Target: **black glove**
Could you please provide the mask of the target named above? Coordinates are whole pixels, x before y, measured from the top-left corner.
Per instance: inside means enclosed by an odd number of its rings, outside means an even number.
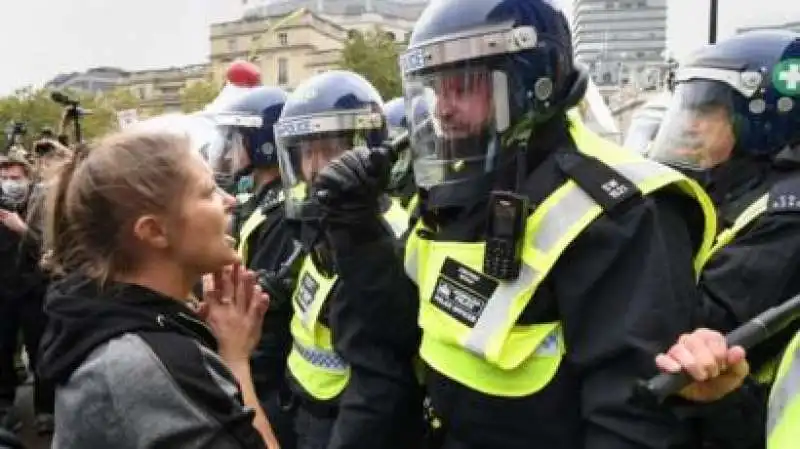
[[[374,149],[359,147],[345,153],[337,159],[328,164],[316,177],[312,191],[322,205],[331,216],[347,216],[375,214],[378,198],[386,189],[390,178],[391,167],[393,163],[390,151],[384,148]]]
[[[391,167],[393,163],[391,151],[384,148],[374,149],[360,147],[347,152],[327,165],[317,176],[312,187],[313,201],[318,203],[322,215],[321,225],[334,252],[338,252],[349,249],[356,245],[380,238],[387,233],[381,218],[379,199],[386,189],[390,178]]]

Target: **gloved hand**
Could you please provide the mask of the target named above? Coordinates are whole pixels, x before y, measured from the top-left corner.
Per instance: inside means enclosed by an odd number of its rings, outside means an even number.
[[[345,153],[321,170],[314,181],[313,191],[322,205],[334,211],[342,212],[346,209],[354,211],[362,209],[376,203],[378,196],[386,190],[394,161],[391,152],[384,148],[372,149],[364,147],[359,147]]]
[[[323,218],[321,225],[334,252],[349,250],[353,246],[379,238],[386,234],[381,218],[379,199],[388,186],[393,159],[392,152],[384,148],[374,149],[360,147],[349,151],[330,163],[319,172],[312,186],[312,194],[319,205]]]

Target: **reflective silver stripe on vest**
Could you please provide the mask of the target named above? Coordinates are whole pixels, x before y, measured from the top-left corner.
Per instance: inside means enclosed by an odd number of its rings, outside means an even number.
[[[523,264],[519,278],[513,282],[502,283],[498,285],[472,329],[465,343],[466,348],[478,355],[485,356],[492,334],[507,322],[510,311],[515,300],[524,289],[536,282],[541,274],[526,264]],[[576,186],[570,190],[546,212],[540,223],[540,227],[534,236],[533,246],[542,252],[550,252],[568,233],[572,225],[597,204],[585,191]],[[613,166],[614,170],[637,186],[651,178],[673,174],[675,170],[649,160],[642,160]],[[406,260],[406,272],[413,281],[418,283],[417,275],[418,259],[416,249]]]
[[[334,352],[306,346],[300,344],[295,341],[294,347],[300,356],[315,367],[331,371],[346,371],[348,367],[347,363],[339,355]]]
[[[411,253],[405,257],[405,262],[404,267],[407,275],[415,284],[419,285],[418,272],[418,258],[416,245],[415,244]],[[416,230],[411,231],[416,233]],[[406,251],[408,248],[406,245]]]
[[[397,221],[399,220],[392,220],[384,219],[390,227],[394,236],[397,238],[399,238],[404,234],[408,227],[408,220]]]
[[[800,347],[795,349],[790,366],[785,374],[774,386],[774,390],[769,402],[766,432],[768,437],[779,423],[786,408],[791,404],[792,400],[800,400],[800,367]]]
[[[472,329],[463,346],[478,355],[485,355],[490,340],[496,329],[508,321],[508,314],[515,299],[521,294],[522,290],[539,281],[540,273],[526,264],[522,264],[520,275],[514,282],[497,284],[498,285]]]
[[[561,239],[570,226],[586,214],[596,203],[586,192],[579,188],[573,188],[555,205],[548,211],[543,219],[534,239],[534,246],[542,252],[550,252]],[[649,160],[645,160],[613,166],[613,169],[637,186],[649,178],[664,176],[675,172],[670,168]]]

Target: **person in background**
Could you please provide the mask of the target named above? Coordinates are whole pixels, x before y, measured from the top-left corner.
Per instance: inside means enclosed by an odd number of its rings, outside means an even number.
[[[125,132],[105,138],[67,163],[48,191],[45,242],[50,268],[62,275],[49,289],[45,308],[49,321],[41,347],[39,375],[56,384],[54,448],[196,448],[201,447],[258,449],[279,447],[255,394],[250,367],[250,355],[260,336],[267,299],[256,284],[254,275],[238,266],[238,257],[226,232],[234,198],[221,192],[208,165],[192,147],[191,138],[179,130],[168,132]],[[195,311],[186,305],[192,289],[206,273],[203,305]]]
[[[40,256],[39,224],[26,220],[26,216],[31,215],[33,221],[39,220],[38,215],[33,210],[37,205],[37,199],[33,197],[32,168],[25,159],[18,157],[2,157],[0,161],[0,258],[3,268],[0,273],[0,425],[15,431],[20,425],[13,410],[18,381],[14,363],[14,357],[18,347],[18,337],[21,330],[30,368],[35,371],[39,358],[39,345],[46,322],[43,310],[43,300],[48,283],[38,264]],[[53,391],[51,386],[34,375],[34,405],[36,430],[40,433],[50,433],[53,426]]]

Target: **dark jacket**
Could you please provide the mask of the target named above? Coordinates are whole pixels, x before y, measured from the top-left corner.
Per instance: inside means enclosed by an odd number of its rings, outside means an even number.
[[[252,424],[254,411],[244,406],[236,379],[216,353],[216,341],[210,331],[184,304],[141,286],[112,283],[100,290],[95,282],[84,278],[69,276],[51,286],[47,299],[48,328],[42,342],[39,376],[57,383],[55,415],[56,425],[53,448],[212,448],[231,448],[264,449],[265,443]]]
[[[43,293],[47,280],[39,265],[41,254],[41,235],[43,198],[38,188],[34,188],[25,205],[16,211],[28,225],[29,230],[21,235],[0,224],[0,270],[0,301],[18,299],[30,295],[32,291],[37,290],[39,297]]]
[[[792,151],[774,161],[757,161],[739,158],[730,161],[717,173],[709,190],[717,207],[721,230],[729,228],[745,209],[764,195],[768,195],[767,210],[737,234],[732,241],[714,253],[705,266],[699,282],[703,302],[702,323],[706,327],[724,332],[728,332],[768,309],[785,301],[800,293],[800,200],[800,159]],[[702,428],[707,439],[718,447],[731,448],[762,448],[766,439],[764,426],[769,386],[752,381],[723,401],[706,407]],[[753,372],[759,372],[767,363],[776,361],[800,326],[800,320],[796,320],[784,330],[769,340],[748,351],[748,358]]]

